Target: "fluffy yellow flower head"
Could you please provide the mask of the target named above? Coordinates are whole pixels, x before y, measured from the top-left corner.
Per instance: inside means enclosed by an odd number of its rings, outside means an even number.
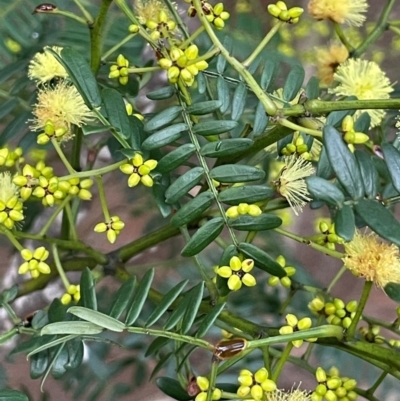
[[[0,201],[4,202],[5,204],[13,197],[19,194],[19,189],[13,182],[10,172],[2,172],[4,173],[0,173]]]
[[[339,84],[334,88],[330,89],[329,92],[339,95],[346,96],[356,96],[359,100],[376,99],[388,99],[393,89],[389,80],[386,75],[375,62],[357,59],[350,59],[338,67],[333,79]],[[371,118],[371,127],[378,126],[385,114],[385,110],[373,109],[359,110],[353,115],[355,120],[363,112],[368,112]]]
[[[364,22],[366,18],[364,14],[368,8],[368,4],[366,0],[311,0],[308,5],[308,11],[312,17],[318,20],[326,20],[328,19],[340,24],[346,23],[351,26],[361,26]]]
[[[43,130],[49,121],[53,124],[55,128],[64,128],[69,132],[72,124],[80,127],[94,119],[94,115],[85,104],[83,99],[76,87],[65,81],[62,81],[52,88],[47,86],[39,90],[37,101],[33,109],[34,118],[30,127],[33,131]]]
[[[139,22],[144,25],[149,20],[157,21],[160,10],[166,13],[169,19],[171,19],[171,15],[168,9],[163,1],[157,0],[136,0],[135,3],[134,10]]]
[[[30,62],[28,72],[28,77],[32,80],[34,80],[42,84],[51,80],[54,78],[66,78],[68,75],[66,71],[63,66],[59,63],[50,51],[45,47],[43,53],[37,53]],[[54,46],[52,48],[57,54],[61,53],[62,48]]]
[[[349,53],[345,46],[341,44],[333,44],[328,48],[318,48],[316,51],[316,56],[318,72],[318,76],[322,84],[326,84],[328,85],[332,83],[334,79],[334,74],[338,66],[346,61],[349,57]]]
[[[364,278],[368,281],[373,281],[378,287],[382,288],[391,282],[396,283],[400,283],[400,261],[399,248],[382,241],[375,233],[362,234],[357,230],[352,241],[345,244],[346,256],[342,259],[347,268],[355,275]]]
[[[309,392],[300,390],[301,389],[296,389],[289,392],[284,392],[278,389],[273,392],[269,393],[266,393],[267,399],[267,401],[311,401],[311,396]]]

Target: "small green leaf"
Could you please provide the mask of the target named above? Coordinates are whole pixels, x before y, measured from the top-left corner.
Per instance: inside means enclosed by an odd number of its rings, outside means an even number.
[[[47,349],[38,353],[34,355],[30,358],[30,375],[31,379],[36,379],[42,376],[45,372],[48,366],[49,361],[49,357]]]
[[[329,126],[340,127],[341,124],[344,118],[348,115],[353,115],[355,111],[353,110],[343,110],[339,111],[330,112],[326,120],[326,125]],[[347,97],[343,100],[354,100],[358,99],[354,96],[349,96],[351,97]]]
[[[322,148],[319,159],[317,165],[317,176],[328,180],[332,178],[334,176],[334,172],[332,168],[329,160],[327,154],[326,149],[327,148],[323,147]]]
[[[400,192],[400,153],[392,144],[388,143],[383,143],[381,146],[386,164],[387,168],[388,168],[389,172],[393,185],[398,192]]]
[[[165,198],[165,193],[169,185],[169,177],[163,177],[163,178],[161,183],[156,181],[153,186],[152,189],[153,196],[156,203],[161,213],[164,218],[168,217],[171,213],[173,209],[171,205],[166,203]]]
[[[207,88],[207,79],[205,76],[202,72],[199,72],[197,76],[197,80],[198,90],[199,94],[203,94],[206,92]]]
[[[268,125],[269,119],[267,115],[263,104],[259,101],[256,108],[254,118],[253,129],[253,133],[254,137],[256,137],[263,134],[266,129]]]
[[[104,105],[107,113],[107,117],[111,125],[127,140],[130,136],[130,129],[131,129],[128,116],[125,108],[125,104],[121,94],[117,90],[109,88],[105,88],[102,92],[102,96]]]
[[[130,303],[133,295],[136,284],[136,277],[132,277],[123,283],[114,296],[114,298],[111,304],[110,313],[109,311],[109,316],[117,320],[122,314]]]
[[[353,153],[352,153],[344,142],[340,133],[333,126],[325,126],[323,136],[323,141],[326,147],[329,160],[332,167],[338,179],[346,191],[352,198],[356,200],[363,197],[364,191],[361,174],[357,162]]]
[[[306,88],[306,95],[308,100],[317,99],[319,96],[319,80],[315,77],[311,77],[308,82]]]
[[[223,157],[237,154],[242,152],[250,148],[254,143],[254,141],[248,138],[235,138],[231,139],[227,138],[229,139],[225,139],[213,142],[209,142],[202,146],[201,151],[202,156],[218,158],[216,157]]]
[[[312,176],[305,179],[309,193],[313,196],[313,200],[320,200],[324,201],[329,204],[336,206],[340,208],[343,206],[343,202],[345,201],[345,197],[341,191],[335,185],[328,181],[322,178],[316,176]]]
[[[285,270],[272,258],[265,252],[256,246],[250,243],[243,242],[239,244],[239,249],[248,257],[254,260],[255,266],[265,271],[274,276],[283,277],[286,275]]]
[[[165,195],[167,203],[172,204],[176,202],[183,196],[186,194],[202,180],[204,173],[203,168],[199,167],[195,167],[185,173],[172,183],[166,191]]]
[[[344,205],[341,209],[338,210],[335,216],[334,223],[335,221],[335,233],[342,238],[347,242],[352,240],[356,229],[355,222],[355,218],[354,213],[352,207],[348,205]]]
[[[157,165],[157,170],[163,173],[167,173],[182,165],[186,161],[194,154],[196,149],[194,145],[190,143],[183,145],[168,153],[163,157],[159,161]]]
[[[232,111],[231,116],[232,120],[238,121],[240,118],[244,110],[247,98],[247,89],[246,85],[242,82],[236,88],[233,96],[232,105]]]
[[[175,400],[182,401],[188,401],[193,399],[193,396],[190,395],[183,389],[178,381],[174,379],[166,377],[160,377],[156,379],[156,383],[159,389],[168,396]],[[10,400],[13,401],[21,401],[23,400]],[[23,401],[28,401],[26,397]]]
[[[177,140],[182,136],[182,132],[187,130],[188,126],[183,123],[176,123],[178,124],[171,125],[161,130],[154,133],[144,140],[142,144],[142,149],[149,150],[158,149],[173,142]]]
[[[86,335],[92,335],[101,333],[105,329],[95,324],[90,322],[80,321],[76,321],[72,323],[67,321],[63,322],[52,323],[44,327],[41,331],[41,335],[56,335],[63,334]]]
[[[2,292],[2,296],[3,302],[8,303],[12,302],[17,296],[18,294],[18,285],[13,285],[13,286],[7,289],[6,289]]]
[[[29,401],[29,399],[26,395],[21,392],[14,390],[13,390],[4,389],[0,390],[0,401]],[[186,401],[192,398],[188,398],[184,400],[182,398],[182,401]]]
[[[78,306],[72,306],[66,311],[84,320],[95,324],[108,330],[118,332],[122,332],[126,326],[123,323],[114,318],[100,312]]]
[[[176,227],[185,225],[194,220],[210,207],[213,202],[214,198],[212,192],[203,192],[191,200],[180,209],[171,219],[171,224]]]
[[[48,310],[48,318],[50,323],[59,322],[57,321],[62,321],[65,319],[66,311],[66,306],[62,304],[59,298],[55,298],[50,305],[49,309]]]
[[[262,74],[260,83],[263,90],[268,91],[268,89],[273,82],[274,81],[277,70],[278,64],[275,58],[267,58],[269,59],[265,62]]]
[[[265,172],[262,170],[252,166],[244,165],[239,165],[235,164],[229,165],[224,165],[218,166],[212,169],[210,173],[211,177],[216,180],[223,183],[234,183],[261,180],[265,178]]]
[[[56,339],[54,339],[49,341],[47,336],[47,342],[46,340],[44,344],[43,344],[32,350],[27,354],[27,358],[29,358],[34,355],[38,353],[61,344],[68,342],[78,337],[80,335],[74,334],[69,334],[71,335],[67,335],[60,337],[51,337]],[[45,339],[46,339],[46,337],[39,337]]]
[[[138,287],[132,303],[128,311],[125,323],[127,326],[131,326],[135,322],[139,315],[142,310],[145,301],[148,295],[154,276],[154,267],[145,273]]]
[[[91,109],[99,107],[102,101],[96,80],[86,59],[77,51],[71,48],[63,48],[61,51],[61,56],[50,48],[49,50],[54,56],[64,67],[68,73],[68,77],[74,84],[82,96],[87,106]]]
[[[364,191],[366,196],[371,199],[374,199],[378,191],[378,185],[379,179],[377,171],[373,162],[370,156],[364,152],[357,150],[354,153],[354,154],[358,163],[363,183]]]
[[[196,115],[205,115],[213,112],[217,110],[221,107],[222,103],[220,100],[210,100],[212,101],[207,101],[196,103],[193,104],[186,108],[186,110],[185,110],[187,114]]]
[[[221,113],[225,113],[228,109],[230,105],[230,92],[228,84],[225,79],[221,76],[220,75],[217,79],[217,90],[218,98],[221,102],[221,104],[220,109]]]
[[[192,327],[193,323],[195,319],[202,300],[204,289],[204,282],[201,282],[192,289],[189,300],[188,299],[187,307],[183,316],[181,324],[180,331],[182,334],[186,334]]]
[[[143,326],[148,327],[153,325],[167,310],[180,294],[183,289],[187,284],[189,280],[186,280],[179,283],[170,290],[162,299],[156,308],[148,318]]]
[[[83,135],[86,135],[84,136],[95,134],[104,132],[109,130],[112,129],[112,126],[96,125],[83,125],[82,128]]]
[[[298,94],[300,90],[304,80],[305,74],[304,68],[299,65],[294,65],[288,75],[285,82],[283,90],[283,98],[289,102],[295,98]]]
[[[248,186],[232,187],[225,190],[219,193],[218,197],[221,202],[231,205],[237,205],[244,202],[250,204],[266,200],[270,198],[274,195],[274,191],[272,188],[262,185],[254,185],[252,186]]]
[[[51,372],[54,378],[57,379],[61,378],[66,372],[65,366],[68,362],[68,351],[65,346],[65,344],[63,344],[58,347],[60,347],[59,351],[54,358],[54,359],[51,366]]]
[[[369,131],[370,126],[371,122],[371,118],[368,112],[364,112],[359,116],[358,116],[354,123],[354,131],[358,132],[362,132],[365,133]]]
[[[216,69],[219,74],[223,74],[225,70],[226,66],[226,61],[225,57],[221,54],[217,56],[217,64]],[[225,36],[223,40],[223,44],[226,50],[230,53],[232,52],[233,48],[233,41],[231,37],[227,35],[228,36]]]
[[[156,355],[160,349],[161,349],[168,344],[171,340],[171,339],[164,337],[156,337],[151,343],[147,349],[144,356],[146,357],[154,355]]]
[[[196,255],[208,246],[222,231],[224,227],[224,221],[222,217],[214,218],[206,223],[198,229],[185,246],[181,252],[181,255],[187,257]]]
[[[181,114],[182,110],[182,106],[172,106],[166,109],[165,109],[159,113],[147,122],[144,126],[144,130],[147,132],[152,132],[157,130],[169,124],[174,120]]]
[[[178,306],[171,314],[167,320],[164,326],[164,330],[170,330],[174,327],[175,327],[179,320],[181,319],[185,312],[188,305],[189,299],[191,298],[191,294],[194,289],[195,288],[193,288],[186,292],[186,293],[183,298],[180,302]]]
[[[400,303],[400,284],[390,283],[385,286],[384,290],[387,295],[396,302],[399,303]]]
[[[213,307],[213,308],[202,321],[199,328],[196,333],[196,337],[201,338],[205,335],[214,323],[226,305],[226,303],[222,303]]]
[[[68,361],[65,365],[66,370],[70,370],[75,369],[81,365],[83,361],[84,351],[83,341],[79,338],[76,338],[66,343],[66,347],[68,352]]]
[[[90,309],[97,310],[97,301],[95,289],[95,282],[90,270],[87,266],[82,272],[80,283],[80,290],[81,296],[79,304],[83,306]]]
[[[237,230],[244,231],[257,231],[270,230],[278,227],[282,224],[282,220],[277,216],[273,214],[262,214],[258,216],[242,215],[236,218],[229,220],[229,226]]]
[[[380,236],[384,238],[398,246],[400,246],[400,223],[395,218],[390,211],[383,206],[380,202],[368,199],[360,199],[358,203],[354,206],[357,213],[365,222],[368,226]]]
[[[224,120],[218,121],[206,121],[198,123],[193,126],[193,132],[198,135],[204,136],[215,135],[221,134],[232,130],[237,127],[238,123],[236,121]]]
[[[147,94],[146,97],[151,100],[160,100],[169,98],[173,96],[176,92],[174,86],[170,85],[169,86],[158,89]]]

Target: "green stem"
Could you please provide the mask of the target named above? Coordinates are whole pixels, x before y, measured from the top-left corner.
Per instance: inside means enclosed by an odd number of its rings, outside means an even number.
[[[108,10],[113,0],[102,0],[100,6],[98,14],[94,22],[90,31],[90,41],[91,47],[90,52],[91,56],[90,63],[91,69],[94,74],[97,75],[100,65],[101,61],[102,41],[102,35],[105,22]]]
[[[396,1],[397,0],[388,0],[384,8],[383,9],[378,21],[374,28],[360,46],[359,45],[353,53],[352,56],[356,58],[361,56],[368,48],[368,47],[378,39],[388,27],[388,22],[389,16]]]
[[[0,232],[4,234],[11,243],[18,251],[22,251],[24,249],[23,247],[18,241],[12,231],[11,231],[5,227],[1,224],[0,225]]]
[[[276,383],[285,364],[293,348],[293,346],[292,342],[289,342],[286,346],[272,374],[271,379],[272,380]]]
[[[305,133],[317,138],[322,138],[322,132],[318,130],[307,128],[300,125],[294,123],[284,118],[282,118],[277,120],[278,124],[282,125],[295,131],[297,131]]]
[[[193,0],[193,4],[196,9],[197,14],[209,37],[215,46],[219,48],[223,56],[234,69],[241,75],[244,80],[250,87],[254,93],[257,98],[261,101],[266,111],[270,115],[275,115],[277,112],[277,108],[275,104],[262,89],[257,82],[243,64],[230,55],[228,50],[224,47],[216,35],[211,25],[207,19],[202,9],[201,2],[200,0]]]
[[[205,29],[204,26],[201,25],[194,33],[178,46],[182,49],[185,49],[189,45],[202,33],[203,33]]]
[[[69,222],[69,238],[74,241],[78,240],[78,236],[76,230],[75,223],[75,219],[73,214],[72,211],[70,202],[67,202],[65,205],[65,209],[64,209],[68,220]]]
[[[128,72],[131,74],[138,73],[136,74],[143,73],[152,72],[161,70],[161,67],[157,66],[153,66],[155,67],[145,67],[141,68],[133,67],[128,68]]]
[[[352,320],[351,324],[346,333],[346,337],[347,341],[348,341],[352,340],[355,334],[355,331],[360,319],[365,306],[369,296],[372,286],[373,282],[371,281],[365,281],[364,288],[354,317]]]
[[[330,293],[332,289],[347,269],[345,265],[344,264],[332,280],[329,285],[327,289],[327,293]]]
[[[209,387],[207,391],[207,396],[206,401],[212,401],[212,396],[214,388],[215,388],[216,380],[218,372],[218,368],[219,364],[218,361],[213,361],[211,366],[211,370],[209,378]]]
[[[373,395],[376,390],[386,377],[387,376],[387,372],[382,372],[378,379],[377,380],[372,387],[371,387],[367,390],[367,394],[372,395]]]
[[[106,198],[106,196],[101,176],[96,176],[96,181],[98,188],[100,201],[102,210],[104,215],[105,221],[107,223],[111,221],[111,219],[108,208]]]
[[[279,228],[275,228],[274,231],[280,234],[292,239],[296,241],[307,245],[316,250],[325,254],[336,258],[341,259],[346,256],[345,255],[345,254],[327,248],[321,245],[319,245],[313,242],[308,239],[303,237],[287,231]]]
[[[130,34],[128,35],[122,40],[118,43],[116,44],[106,52],[103,54],[102,58],[102,62],[105,62],[110,55],[112,54],[130,40],[137,35],[136,34],[135,32],[134,34]]]
[[[66,290],[67,292],[70,285],[70,283],[62,267],[58,252],[57,246],[53,244],[52,246],[52,250],[54,261],[54,263],[57,269],[59,275],[61,279]]]
[[[340,24],[339,24],[335,22],[334,24],[334,28],[337,35],[339,39],[349,52],[349,53],[354,50],[354,48],[349,42],[345,36],[341,27]]]
[[[395,327],[394,324],[388,323],[379,319],[367,316],[364,315],[363,318],[366,322],[372,325],[378,325],[400,336],[400,330],[396,329],[396,325]]]
[[[395,33],[395,34],[400,36],[400,28],[391,24],[389,26],[389,30],[390,30]]]
[[[92,16],[85,7],[81,4],[80,0],[74,0],[75,3],[79,8],[86,19],[88,25],[92,25],[94,21]]]
[[[259,44],[250,56],[242,63],[244,67],[248,68],[250,65],[262,51],[272,38],[285,23],[286,22],[278,21],[270,30],[264,38]]]
[[[12,338],[19,333],[19,332],[18,328],[14,327],[5,333],[1,334],[0,337],[0,345],[5,343],[11,339]]]
[[[60,9],[56,9],[52,11],[48,14],[54,14],[61,15],[74,20],[78,22],[87,26],[87,21],[71,12],[67,11],[59,10]]]
[[[70,195],[67,195],[57,207],[45,224],[37,235],[41,237],[45,235],[52,224],[59,214],[64,208],[66,204],[70,201],[71,197]]]
[[[59,157],[63,163],[69,173],[71,174],[75,173],[75,171],[67,159],[58,142],[56,138],[52,138],[51,140],[52,144],[56,151]]]

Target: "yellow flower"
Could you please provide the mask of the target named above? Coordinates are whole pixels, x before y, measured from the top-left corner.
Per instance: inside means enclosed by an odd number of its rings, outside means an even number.
[[[333,44],[328,48],[318,48],[316,51],[316,56],[318,72],[318,76],[322,84],[328,85],[332,83],[334,79],[334,74],[338,66],[346,61],[349,57],[349,53],[345,46],[341,44]]]
[[[22,203],[19,198],[19,190],[17,186],[13,182],[10,172],[4,172],[0,174],[0,224],[4,225],[7,229],[13,229],[16,223],[21,222],[24,218],[23,211],[23,207]]]
[[[329,93],[345,96],[350,96],[355,95],[359,100],[376,99],[388,99],[390,94],[393,90],[390,82],[386,75],[375,62],[357,59],[350,59],[338,67],[333,79],[339,84],[334,88],[330,89]],[[384,110],[358,110],[354,115],[355,120],[364,111],[368,112],[371,118],[371,128],[379,125],[385,114]]]
[[[231,291],[237,291],[241,288],[243,284],[249,287],[256,286],[256,279],[249,272],[253,269],[254,265],[254,261],[252,259],[248,259],[241,261],[238,256],[233,256],[230,260],[229,266],[223,266],[219,267],[216,271],[219,276],[228,279],[227,283],[228,287]]]
[[[49,274],[51,271],[50,266],[45,262],[49,256],[49,252],[43,247],[38,247],[33,252],[28,249],[23,249],[21,252],[21,257],[26,261],[20,265],[18,272],[20,274],[25,274],[29,272],[33,278],[37,278],[41,274]]]
[[[200,376],[199,375],[196,379],[196,383],[200,391],[195,397],[195,401],[206,401],[207,397],[207,393],[210,385],[209,381],[206,377]],[[214,401],[216,401],[220,399],[222,395],[222,391],[218,388],[214,388],[212,392],[212,397],[210,398]]]
[[[361,26],[364,22],[366,18],[363,14],[368,10],[368,4],[366,0],[311,0],[308,5],[308,11],[312,17],[318,20],[324,20],[328,19],[340,24],[346,23],[351,26]]]
[[[302,207],[310,200],[309,194],[305,180],[305,178],[313,174],[314,173],[314,169],[311,163],[300,157],[291,156],[284,158],[285,165],[280,172],[278,178],[273,182],[278,192],[286,199],[296,215],[302,211]]]
[[[112,216],[108,222],[102,222],[97,224],[94,229],[95,232],[100,233],[106,232],[107,238],[109,242],[113,244],[116,240],[117,236],[119,235],[121,230],[124,228],[125,224],[120,218],[119,216]]]
[[[51,80],[55,78],[66,78],[68,75],[66,71],[63,66],[59,63],[50,51],[48,47],[45,47],[43,53],[37,53],[30,62],[28,72],[28,77],[32,80],[34,80],[42,84]],[[62,48],[54,46],[52,48],[56,53],[60,55]]]
[[[303,391],[299,389],[296,389],[289,392],[284,392],[278,389],[273,392],[269,393],[267,393],[267,401],[311,401],[311,394],[305,390]]]
[[[64,136],[71,136],[71,126],[74,125],[80,127],[94,119],[94,113],[90,111],[76,87],[64,81],[62,81],[54,87],[47,86],[39,90],[37,102],[33,109],[34,118],[30,127],[33,131],[45,130],[45,127],[50,125],[54,128],[56,133],[58,129],[66,130]]]
[[[64,305],[68,305],[73,299],[76,303],[77,302],[79,301],[81,296],[80,291],[80,285],[69,285],[67,289],[67,292],[62,295],[61,299],[61,303]]]
[[[133,187],[137,186],[140,182],[144,185],[148,187],[152,187],[154,183],[153,179],[150,175],[151,171],[155,169],[158,163],[155,159],[151,159],[144,161],[143,156],[139,153],[135,153],[135,154],[129,163],[124,164],[120,166],[120,170],[124,173],[130,175],[128,182],[128,187]]]
[[[344,244],[345,248],[346,256],[342,259],[347,268],[355,275],[364,278],[368,281],[373,281],[378,287],[382,288],[391,282],[396,283],[400,283],[400,263],[399,248],[382,241],[375,233],[362,234],[357,230],[352,241]]]

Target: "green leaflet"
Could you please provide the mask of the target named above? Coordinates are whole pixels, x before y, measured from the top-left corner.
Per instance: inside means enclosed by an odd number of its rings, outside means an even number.
[[[315,99],[317,99],[318,98],[320,93],[319,86],[319,80],[315,77],[311,77],[308,82],[306,86],[306,95],[308,100]]]
[[[163,157],[159,161],[157,165],[157,170],[163,173],[167,173],[173,170],[183,164],[187,160],[194,154],[196,149],[194,145],[190,143],[183,145],[168,153]]]
[[[229,138],[214,142],[210,142],[202,146],[201,151],[201,155],[208,157],[223,157],[238,154],[248,149],[253,145],[254,141],[248,138],[237,138],[229,139]]]
[[[214,323],[226,305],[226,303],[222,303],[214,306],[212,310],[206,316],[201,323],[196,333],[196,337],[202,338],[208,331]]]
[[[168,377],[160,377],[156,379],[156,383],[159,389],[164,393],[170,397],[175,400],[182,401],[188,401],[193,399],[193,397],[187,393],[187,391],[181,387],[180,383],[176,380]],[[15,400],[18,401],[20,400]]]
[[[105,88],[102,92],[102,96],[104,105],[107,113],[107,117],[111,125],[126,139],[130,138],[130,127],[129,118],[126,112],[125,108],[125,104],[123,99],[120,93],[116,89]]]
[[[181,255],[186,257],[193,256],[199,253],[209,245],[222,231],[224,227],[224,221],[222,217],[216,217],[209,221],[198,229],[194,234],[189,241],[185,246],[181,252]]]
[[[15,390],[3,389],[4,390],[0,390],[0,401],[29,401],[29,399],[26,395],[21,392]]]
[[[204,169],[200,167],[196,167],[188,171],[173,182],[165,192],[166,202],[172,204],[176,202],[189,191],[200,182],[203,177],[204,173]]]
[[[362,178],[364,190],[365,195],[370,199],[374,199],[378,191],[378,181],[379,179],[377,171],[373,162],[371,156],[362,151],[356,150],[354,154],[358,163],[358,164]]]
[[[109,314],[110,317],[117,319],[120,317],[127,307],[130,302],[133,295],[136,283],[136,277],[132,277],[123,283],[114,296],[111,306]]]
[[[142,149],[149,150],[158,149],[173,142],[177,140],[182,136],[182,132],[186,131],[189,127],[183,123],[176,123],[178,124],[171,125],[161,130],[154,133],[144,140],[142,144]]]
[[[254,137],[256,137],[263,134],[266,129],[267,128],[269,119],[267,115],[264,107],[261,101],[259,101],[256,108],[255,113],[253,127],[253,133]]]
[[[221,107],[222,103],[220,100],[210,100],[212,101],[207,101],[196,103],[193,104],[186,108],[185,112],[188,114],[195,115],[205,115],[213,112],[217,110]]]
[[[225,113],[228,109],[230,105],[230,92],[228,84],[222,76],[217,77],[217,88],[218,98],[221,102],[221,104],[220,109],[221,113]]]
[[[275,58],[268,58],[264,65],[263,71],[261,75],[261,79],[260,84],[262,89],[266,91],[268,91],[268,90],[270,86],[273,82],[275,78],[276,73],[278,69],[278,64]]]
[[[384,289],[386,294],[392,299],[398,303],[400,303],[400,284],[390,283],[386,285]]]
[[[194,220],[201,215],[210,207],[213,202],[214,198],[212,193],[208,191],[200,194],[191,200],[180,209],[177,212],[171,219],[171,224],[177,227],[185,225]]]
[[[83,271],[81,276],[80,283],[80,295],[81,293],[80,305],[90,309],[97,310],[97,302],[95,288],[95,282],[90,270],[87,266]]]
[[[190,293],[190,297],[188,300],[187,306],[181,322],[180,331],[182,334],[186,334],[192,327],[193,323],[196,318],[197,314],[199,308],[203,297],[204,287],[204,282],[201,282],[195,286]]]
[[[355,205],[355,209],[358,215],[364,220],[367,225],[379,235],[400,247],[400,223],[395,218],[390,211],[377,201],[366,199],[362,199]]]
[[[166,86],[168,87],[164,87],[151,92],[146,95],[147,98],[151,100],[160,100],[169,98],[173,96],[176,92],[174,86],[170,85]]]
[[[388,143],[383,143],[381,146],[385,160],[393,185],[398,192],[400,192],[400,153],[392,144]]]
[[[262,214],[256,217],[248,215],[242,215],[236,218],[229,220],[229,226],[237,230],[244,231],[260,231],[273,229],[278,227],[282,224],[282,220],[277,216],[273,214]]]
[[[218,121],[208,121],[200,122],[194,125],[192,129],[195,134],[203,136],[216,135],[224,133],[232,130],[237,127],[238,123],[236,121],[224,120]]]
[[[210,173],[211,177],[216,180],[223,183],[234,183],[261,180],[265,178],[265,172],[262,170],[252,166],[244,165],[230,164],[232,165],[227,164],[227,165],[218,166],[212,169]]]
[[[105,329],[95,324],[90,322],[80,321],[76,321],[72,324],[68,320],[64,322],[58,322],[49,324],[44,327],[41,331],[41,335],[51,335],[55,334],[56,335],[63,334],[86,335],[99,334]]]
[[[239,120],[244,110],[247,98],[247,89],[246,85],[242,82],[236,87],[233,97],[232,104],[232,109],[231,116],[232,120],[237,121]]]
[[[306,181],[307,187],[314,200],[320,200],[324,201],[329,204],[341,208],[345,199],[344,194],[335,185],[328,181],[322,178],[315,176],[307,177],[305,181]]]
[[[265,271],[274,276],[283,277],[286,275],[285,270],[273,259],[265,252],[256,246],[250,243],[243,242],[239,244],[239,249],[249,258],[253,259],[255,263],[255,266]]]
[[[169,124],[174,120],[181,114],[182,110],[182,106],[172,106],[165,109],[159,113],[147,122],[144,126],[144,130],[148,132],[152,132],[157,130]]]
[[[361,174],[355,157],[344,142],[340,133],[333,126],[325,126],[323,133],[323,141],[326,147],[327,153],[331,166],[340,182],[348,194],[355,200],[360,199],[364,193],[364,189]]]
[[[305,75],[305,72],[303,67],[299,65],[294,65],[287,77],[284,85],[283,92],[283,99],[289,102],[295,98],[299,92],[303,83]]]
[[[255,185],[251,186],[243,185],[245,186],[233,187],[229,188],[219,193],[218,198],[222,202],[231,205],[236,205],[240,203],[248,203],[250,204],[266,200],[272,197],[275,191],[271,188],[263,185]]]
[[[352,207],[348,205],[344,205],[341,209],[338,210],[336,214],[334,219],[335,225],[335,230],[336,234],[342,238],[347,242],[352,240],[356,229],[354,212]]]

